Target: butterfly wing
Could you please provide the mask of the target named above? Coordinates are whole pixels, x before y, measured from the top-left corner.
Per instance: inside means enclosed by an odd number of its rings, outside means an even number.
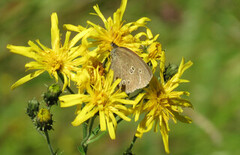
[[[111,55],[112,59],[111,68],[114,72],[114,79],[121,78],[122,80],[120,84],[118,84],[124,88],[126,93],[130,93],[138,89],[145,87],[150,81],[152,77],[152,72],[148,65],[135,53],[132,51],[126,48],[122,47],[117,47],[111,51]]]

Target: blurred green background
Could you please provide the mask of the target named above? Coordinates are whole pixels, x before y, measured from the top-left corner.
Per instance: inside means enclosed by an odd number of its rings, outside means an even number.
[[[180,87],[191,92],[190,100],[194,106],[194,111],[189,109],[185,112],[195,120],[192,124],[170,123],[170,150],[172,154],[197,155],[240,155],[240,101],[239,97],[240,87],[240,0],[189,0],[185,1],[177,0],[129,0],[124,17],[127,22],[135,21],[144,16],[151,18],[148,27],[156,34],[160,34],[159,40],[166,51],[167,62],[179,64],[182,57],[187,60],[191,60],[195,63],[190,69],[186,71],[183,77],[192,81]],[[41,101],[41,94],[46,90],[46,86],[54,82],[47,73],[11,91],[10,86],[20,78],[26,75],[24,65],[31,59],[10,53],[6,48],[7,44],[26,46],[28,41],[39,39],[45,45],[50,46],[50,14],[57,11],[59,19],[59,26],[63,35],[65,32],[62,27],[63,24],[86,25],[86,19],[102,25],[98,17],[88,14],[94,12],[92,6],[98,4],[105,17],[111,16],[120,5],[120,0],[109,1],[105,0],[70,0],[51,0],[0,0],[0,7],[0,131],[0,154],[7,155],[16,154],[20,155],[31,154],[40,155],[49,153],[45,140],[35,129],[31,121],[25,113],[27,101],[35,97]],[[59,152],[63,154],[79,154],[77,147],[81,141],[81,127],[73,127],[70,123],[74,118],[74,108],[65,108],[53,107],[54,131],[49,132],[54,149],[59,148]],[[89,154],[121,154],[129,145],[136,128],[137,124],[132,121],[132,123],[121,123],[118,127],[117,138],[114,142],[107,136],[89,146]],[[133,150],[137,155],[154,154],[165,154],[160,133],[149,132],[136,142]]]

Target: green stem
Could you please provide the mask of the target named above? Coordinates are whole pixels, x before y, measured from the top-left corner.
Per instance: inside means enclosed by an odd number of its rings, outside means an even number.
[[[92,131],[92,126],[93,128],[94,121],[96,117],[96,114],[91,120],[89,125],[89,129],[87,135],[88,136],[85,136],[84,140],[82,142],[82,146],[84,147],[88,147],[88,145],[87,141],[88,141]]]
[[[83,139],[87,138],[88,134],[88,131],[87,133],[88,130],[87,131],[88,126],[88,121],[87,121],[83,123]]]
[[[91,131],[91,133],[86,141],[86,145],[90,144],[91,143],[96,141],[105,134],[106,134],[106,131],[102,132],[99,136],[98,134],[100,130],[100,125],[99,125]]]
[[[59,76],[63,84],[64,84],[64,79],[61,73],[58,72],[58,76]],[[68,91],[72,94],[75,94],[73,90],[68,86],[66,87]]]
[[[124,155],[132,154],[132,149],[134,144],[137,139],[138,138],[134,135],[133,139],[129,147],[129,149],[128,147],[125,153],[124,151]]]
[[[86,140],[87,142],[88,135],[87,131],[88,125],[88,121],[87,121],[83,123],[83,139],[81,143],[82,151],[84,152],[81,152],[85,155],[86,154],[88,149],[88,145],[85,144]]]
[[[91,121],[89,128],[89,131],[87,139],[84,141],[85,145],[87,145],[91,143],[92,142],[91,139],[92,139],[97,135],[100,130],[100,125],[96,127],[96,128],[92,130],[93,124],[95,117],[94,115],[94,117]]]
[[[88,139],[90,135],[91,134],[94,122],[94,121],[96,117],[96,115],[94,115],[94,116],[91,120],[90,122],[88,134]]]
[[[48,147],[51,153],[51,155],[55,155],[57,153],[54,152],[50,142],[49,135],[47,130],[44,130],[44,132],[48,145]]]
[[[72,94],[75,94],[69,86],[66,87],[68,91]]]
[[[86,155],[88,147],[89,144],[94,142],[101,138],[101,137],[107,133],[107,131],[105,131],[98,135],[98,134],[100,130],[100,125],[99,125],[95,128],[92,130],[93,125],[94,121],[94,120],[96,116],[94,116],[91,120],[89,125],[88,136],[83,138],[83,140],[81,144],[81,147],[79,148],[81,153],[84,155]],[[120,123],[123,119],[120,118],[117,122],[118,123]],[[84,128],[83,127],[84,131],[84,135],[85,135],[85,131],[86,132]]]
[[[89,136],[88,141],[91,139],[93,139],[93,137],[95,137],[98,133],[100,130],[100,125],[97,126],[97,127],[93,129],[93,130]],[[88,144],[90,144],[89,142]]]
[[[123,119],[121,117],[117,122],[118,125]]]
[[[108,132],[106,131],[105,131],[101,133],[96,137],[95,136],[95,139],[93,135],[91,139],[90,137],[86,142],[87,145],[94,142],[98,140],[104,135]]]
[[[92,131],[91,132],[91,133],[88,138],[86,142],[87,145],[96,141],[101,138],[101,137],[107,133],[107,131],[102,132],[99,136],[98,134],[100,130],[100,125],[98,126]],[[124,119],[121,118],[116,122],[119,123]]]

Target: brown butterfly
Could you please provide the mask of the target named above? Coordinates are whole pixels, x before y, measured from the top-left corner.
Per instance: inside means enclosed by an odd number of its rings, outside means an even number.
[[[111,67],[110,67],[114,72],[114,78],[115,80],[119,78],[122,79],[119,85],[126,93],[131,93],[138,89],[140,89],[147,86],[151,79],[153,75],[151,70],[149,66],[143,61],[141,57],[140,57],[135,53],[129,49],[124,47],[119,47],[115,45],[112,51],[111,52]]]

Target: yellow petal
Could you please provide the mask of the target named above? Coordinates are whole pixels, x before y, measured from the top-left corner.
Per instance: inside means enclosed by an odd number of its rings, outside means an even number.
[[[145,128],[144,132],[147,132],[151,130],[153,126],[154,122],[154,118],[152,116],[149,120],[149,117],[145,123],[147,124],[145,124],[146,130]]]
[[[127,98],[129,96],[124,92],[120,92],[120,90],[115,92],[119,92],[114,94],[111,96],[114,98]]]
[[[58,81],[58,73],[55,71],[51,72],[49,72],[49,74],[52,78],[52,75],[55,79],[57,83]]]
[[[64,80],[62,91],[64,91],[66,87],[71,83],[68,82],[68,78],[66,74],[62,73]]]
[[[27,70],[36,69],[44,69],[44,66],[38,62],[34,61],[30,62],[26,64],[25,63],[25,68],[27,68]]]
[[[115,132],[112,121],[111,122],[107,116],[106,120],[107,118],[107,123],[109,134],[111,139],[115,139],[116,137]]]
[[[114,106],[116,108],[120,110],[127,111],[129,109],[127,107],[121,104],[118,104]]]
[[[69,46],[69,41],[71,33],[72,32],[68,31],[67,32],[65,36],[65,40],[64,43],[63,48],[70,49]]]
[[[115,90],[118,85],[121,81],[121,79],[118,79],[115,81],[114,82],[110,88],[109,92],[110,92],[111,95]],[[125,98],[125,95],[127,98],[127,94],[122,93],[121,96],[122,94]]]
[[[96,108],[94,109],[86,114],[85,115],[83,111],[81,111],[72,123],[73,126],[77,126],[81,124],[95,115],[98,111],[98,109]]]
[[[79,25],[80,26],[76,26],[69,24],[64,24],[63,27],[69,31],[81,32],[81,31],[85,30],[85,28]]]
[[[113,15],[113,22],[112,20],[109,16],[108,21],[108,26],[105,28],[109,29],[109,26],[112,25],[113,25],[118,29],[119,26],[120,28],[121,20],[121,11],[118,9]]]
[[[10,51],[11,52],[22,55],[27,57],[32,58],[34,59],[36,55],[36,53],[34,52],[32,52],[32,48],[31,47],[19,46],[9,45],[8,43],[7,47]]]
[[[147,34],[144,32],[140,32],[138,33],[133,37],[135,38],[139,40],[140,40],[140,37],[146,36],[147,38]]]
[[[107,25],[107,21],[103,14],[101,12],[98,5],[96,5],[93,7],[97,14],[102,20],[105,26]]]
[[[165,53],[166,52],[162,51],[162,55],[160,61],[160,73],[161,83],[164,84],[165,82],[164,83],[164,78],[163,74],[165,70]]]
[[[51,39],[52,49],[54,50],[58,50],[60,45],[59,46],[60,42],[60,39],[58,25],[58,18],[56,13],[54,13],[56,12],[52,13],[51,18]]]
[[[165,126],[164,125],[160,127],[160,131],[161,131],[162,138],[164,145],[164,146],[166,153],[170,154],[168,153],[170,153],[169,148],[168,136],[168,132]]]
[[[139,103],[146,93],[140,93],[135,99],[136,104]]]
[[[38,76],[44,72],[44,70],[40,70],[36,71],[27,75],[24,77],[20,79],[11,86],[11,89],[14,89],[20,85],[25,83],[30,80]]]
[[[32,48],[32,50],[36,51],[38,53],[44,52],[43,51],[38,45],[31,41],[28,41],[28,45]]]
[[[83,36],[87,34],[87,33],[93,29],[90,28],[88,29],[87,29],[77,34],[70,42],[69,48],[72,48],[82,37],[83,39]]]
[[[41,43],[38,39],[36,41],[43,50],[44,51],[39,51],[41,52],[45,52],[45,53],[50,51],[50,49],[42,44]],[[29,44],[30,44],[30,43],[29,42]]]
[[[109,116],[113,124],[115,130],[116,130],[117,124],[117,123],[116,119],[114,115],[110,110],[109,115]]]
[[[137,105],[137,108],[135,107],[134,106],[135,110],[134,108],[135,116],[134,122],[135,120],[135,122],[139,120],[140,115],[142,111],[143,99],[140,103],[140,104]]]
[[[77,105],[77,107],[75,113],[76,114],[78,115],[81,111],[82,109],[82,105]]]
[[[192,66],[193,62],[192,64],[192,61],[188,61],[185,65],[184,63],[185,61],[183,57],[182,60],[178,70],[178,72],[180,75],[181,76],[185,70]]]
[[[119,21],[122,21],[122,18],[126,8],[127,2],[127,0],[122,0],[121,3],[121,4],[119,9],[121,13],[120,16]]]
[[[149,39],[153,38],[153,36],[151,30],[147,28],[147,35]]]
[[[152,20],[147,17],[143,17],[141,18],[135,22],[139,25],[140,24],[144,24],[144,26],[146,21],[150,21]]]
[[[82,101],[85,100],[83,99],[87,97],[87,95],[79,94],[70,94],[72,95],[68,95],[60,96],[59,99],[61,108],[62,107],[68,107],[79,104],[82,104]]]
[[[131,32],[136,30],[140,27],[145,27],[146,23],[144,22],[149,21],[150,21],[150,19],[146,17],[143,17],[141,18],[135,22],[132,23],[134,24],[130,27],[129,28],[130,33]]]
[[[183,72],[194,64],[193,63],[192,61],[188,61],[184,66],[183,71],[181,72]]]
[[[91,103],[87,103],[89,104],[86,104],[82,110],[82,113],[86,114],[90,112],[94,109],[98,109],[99,108],[95,108],[95,105]]]
[[[111,110],[120,117],[126,121],[131,121],[131,119],[126,116],[121,112],[117,110],[112,109],[114,110]]]
[[[124,99],[119,99],[116,98],[112,99],[112,102],[119,102],[120,103],[132,105],[135,104],[135,101]]]
[[[153,73],[154,73],[158,64],[156,60],[151,60]]]
[[[100,26],[95,24],[90,21],[86,21],[88,22],[86,23],[92,26],[93,26],[95,31],[91,31],[90,33],[94,36],[98,35],[102,34],[100,35],[105,35],[104,32],[106,33],[107,31],[103,28]],[[101,36],[96,36],[99,37]],[[97,34],[96,32],[97,30]]]
[[[179,79],[179,83],[186,83],[191,82],[189,80],[181,79]]]
[[[140,111],[137,111],[135,114],[135,119],[134,120],[135,122],[139,120],[140,115]]]
[[[106,129],[106,123],[104,111],[100,110],[99,113],[100,123],[100,127],[101,131],[105,131]]]

